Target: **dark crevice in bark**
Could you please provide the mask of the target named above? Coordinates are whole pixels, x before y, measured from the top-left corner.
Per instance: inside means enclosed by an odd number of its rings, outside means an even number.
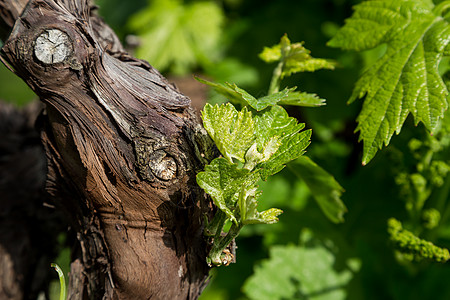
[[[146,62],[134,58],[125,53],[116,36],[95,13],[87,0],[31,0],[19,17],[15,12],[1,14],[3,21],[11,27],[11,19],[17,18],[1,52],[2,56],[22,79],[32,88],[47,108],[40,119],[41,136],[47,158],[47,171],[46,189],[59,210],[64,212],[77,238],[79,245],[73,255],[70,278],[69,299],[196,299],[204,286],[208,271],[205,259],[208,246],[203,237],[202,219],[211,212],[211,205],[204,193],[196,184],[195,175],[214,151],[187,97],[182,94]],[[0,0],[0,8],[5,8],[9,2]]]
[[[21,14],[28,2],[28,0],[18,0],[14,1],[6,0],[0,0],[0,39],[5,41],[9,35],[16,21]]]
[[[44,192],[46,172],[45,152],[40,142],[38,133],[34,127],[34,120],[43,107],[36,102],[20,110],[0,102],[0,299],[36,299],[39,292],[45,291],[51,277],[50,261],[56,257],[57,233],[64,231],[66,225],[61,215],[49,204]]]

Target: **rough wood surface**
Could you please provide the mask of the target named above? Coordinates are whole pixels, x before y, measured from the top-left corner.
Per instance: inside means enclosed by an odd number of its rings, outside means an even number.
[[[202,234],[202,219],[212,209],[195,181],[195,173],[203,167],[204,159],[212,151],[203,148],[206,137],[190,104],[190,100],[171,85],[151,66],[124,53],[116,36],[92,11],[87,0],[31,0],[17,19],[1,53],[15,71],[36,93],[46,105],[46,112],[42,119],[42,136],[48,160],[47,191],[58,201],[57,206],[66,213],[79,241],[79,250],[75,252],[71,269],[69,299],[196,299],[203,288],[208,271],[205,261],[207,246]]]

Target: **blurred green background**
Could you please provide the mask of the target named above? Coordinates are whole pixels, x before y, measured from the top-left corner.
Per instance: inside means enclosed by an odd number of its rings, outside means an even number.
[[[361,146],[355,133],[356,119],[362,103],[358,101],[350,105],[346,104],[355,83],[362,70],[382,53],[383,49],[376,49],[363,53],[349,53],[327,47],[326,43],[351,14],[353,5],[360,2],[355,0],[304,0],[300,1],[240,0],[205,1],[159,0],[96,0],[100,13],[116,32],[130,51],[149,62],[172,80],[182,80],[195,89],[199,85],[192,79],[193,73],[220,82],[232,82],[257,96],[263,96],[267,91],[274,66],[263,63],[258,57],[264,46],[275,45],[286,32],[293,43],[303,41],[314,57],[333,59],[339,64],[336,70],[297,74],[282,83],[288,86],[297,86],[299,90],[317,94],[327,100],[327,105],[319,108],[289,108],[289,112],[313,130],[312,142],[306,154],[333,175],[346,191],[342,198],[348,209],[344,223],[335,225],[323,215],[306,186],[287,169],[259,186],[263,192],[259,209],[277,207],[284,211],[278,224],[247,226],[237,240],[237,263],[212,270],[210,282],[201,299],[419,299],[450,299],[450,268],[445,264],[407,261],[397,254],[389,242],[386,223],[391,216],[409,222],[398,174],[415,167],[416,160],[408,144],[412,138],[427,139],[427,134],[421,125],[416,127],[409,118],[400,135],[394,137],[390,146],[380,152],[368,166],[361,167]],[[2,66],[0,70],[0,98],[21,105],[34,98],[33,93],[17,78]],[[450,222],[443,217],[438,228],[420,231],[425,237],[442,247],[450,247]],[[448,178],[442,188],[432,191],[428,203],[432,206],[435,194],[444,199],[440,214],[448,216]],[[225,101],[210,90],[195,96],[213,102]],[[442,151],[442,156],[448,159],[448,152]]]

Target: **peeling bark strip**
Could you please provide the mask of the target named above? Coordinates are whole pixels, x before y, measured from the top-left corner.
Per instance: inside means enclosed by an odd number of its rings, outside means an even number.
[[[196,299],[203,287],[208,271],[205,261],[207,247],[202,234],[202,217],[211,210],[205,204],[204,194],[195,182],[195,174],[202,166],[202,158],[210,153],[200,153],[203,145],[197,145],[195,140],[202,140],[199,122],[190,106],[190,100],[181,94],[147,63],[133,58],[122,52],[115,36],[106,26],[104,31],[98,18],[91,19],[92,14],[87,0],[31,0],[23,10],[2,50],[2,55],[47,106],[42,136],[48,159],[47,190],[59,201],[57,205],[66,211],[80,243],[80,250],[73,260],[70,278],[69,297],[75,299]]]

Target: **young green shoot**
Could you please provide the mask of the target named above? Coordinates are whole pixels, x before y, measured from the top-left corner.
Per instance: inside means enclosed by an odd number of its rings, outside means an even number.
[[[231,103],[214,106],[207,104],[202,111],[203,125],[221,153],[221,157],[216,158],[206,165],[204,171],[197,174],[197,182],[211,197],[218,210],[214,217],[206,223],[205,234],[210,239],[211,249],[206,262],[211,266],[227,265],[233,260],[232,253],[226,248],[238,235],[243,226],[250,224],[275,224],[282,211],[276,208],[271,208],[264,211],[258,211],[258,199],[262,192],[258,190],[258,181],[267,179],[282,170],[286,164],[302,156],[310,142],[311,130],[304,130],[305,125],[292,118],[281,105],[292,105],[312,107],[324,105],[324,101],[315,95],[296,91],[296,87],[280,90],[281,79],[296,72],[313,71],[322,68],[332,69],[334,64],[324,59],[313,59],[301,43],[291,44],[286,34],[279,44],[271,48],[265,48],[260,56],[267,61],[280,61],[273,74],[271,86],[267,96],[256,98],[233,83],[220,84],[197,78],[200,82],[210,85],[219,93],[227,97]],[[345,207],[338,198],[339,206],[336,210],[339,215],[333,219],[341,221]],[[226,233],[223,226],[231,221],[231,228]],[[239,112],[233,104],[241,106],[242,108]]]
[[[67,291],[66,287],[65,278],[64,274],[61,268],[55,263],[51,263],[51,267],[53,267],[56,271],[58,274],[59,279],[60,283],[60,300],[66,300]]]

